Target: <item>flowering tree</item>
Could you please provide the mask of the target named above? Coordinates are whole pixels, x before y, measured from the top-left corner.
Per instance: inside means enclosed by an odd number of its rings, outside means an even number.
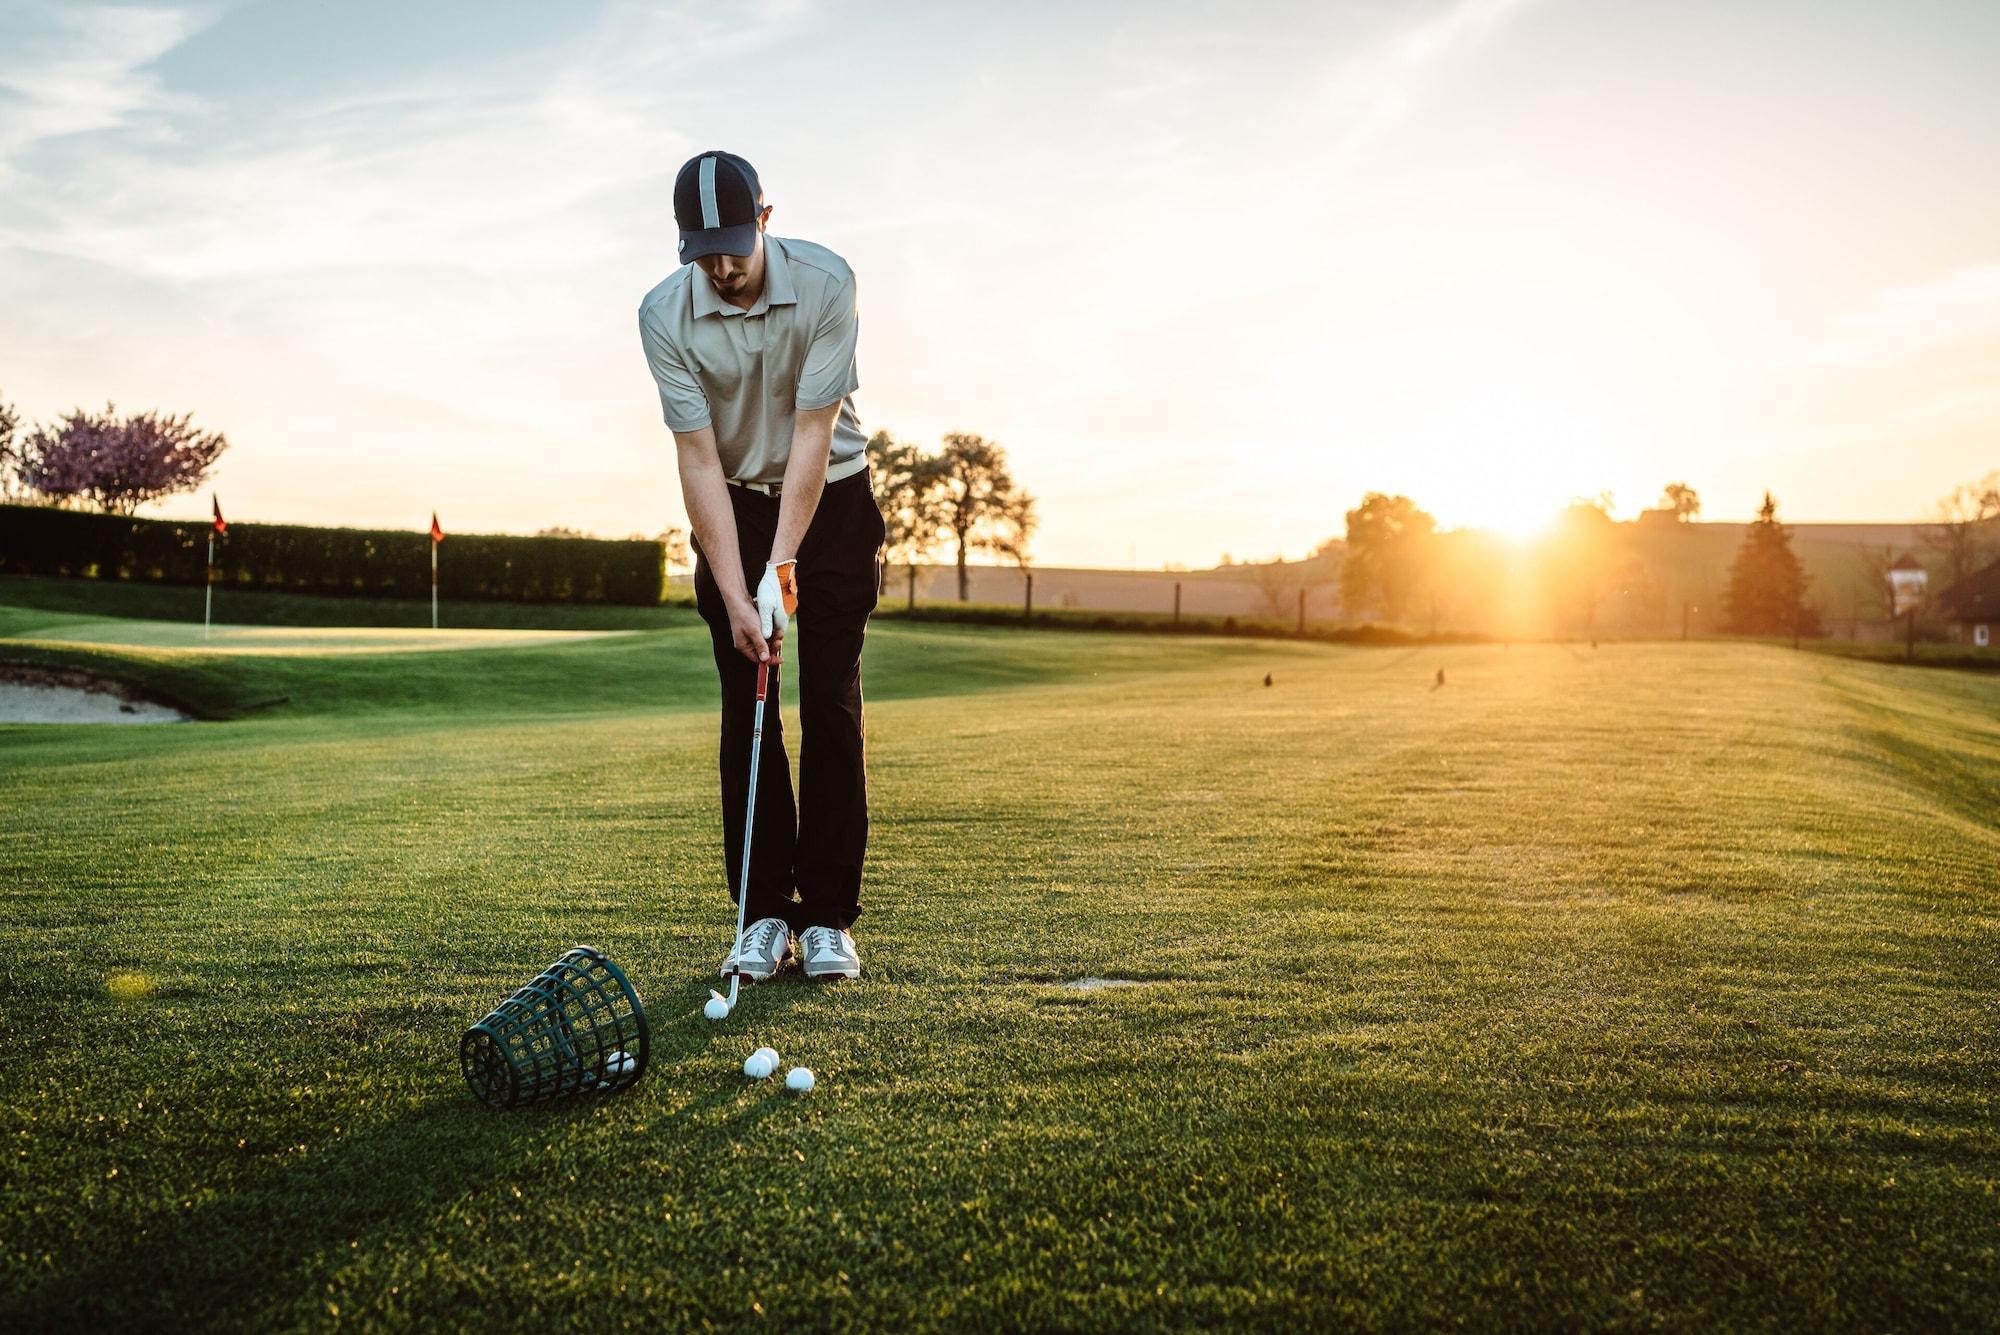
[[[141,505],[200,486],[227,445],[224,435],[195,430],[187,413],[177,417],[148,412],[120,421],[112,404],[99,416],[77,409],[56,425],[39,427],[24,440],[16,467],[23,485],[60,505],[78,501],[91,501],[107,512],[130,515]]]

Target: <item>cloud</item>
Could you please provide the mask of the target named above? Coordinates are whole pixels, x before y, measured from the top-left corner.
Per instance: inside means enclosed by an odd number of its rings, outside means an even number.
[[[1807,361],[1822,366],[1850,367],[1908,360],[1936,351],[2000,338],[2000,262],[1963,266],[1932,280],[1889,287],[1879,292],[1867,306],[1840,319],[1833,333],[1808,349]]]
[[[176,115],[193,108],[137,69],[201,26],[188,15],[162,11],[81,11],[38,44],[47,67],[0,74],[7,86],[32,90],[30,130],[9,128],[19,142],[76,134],[58,162],[42,164],[29,197],[0,230],[0,243],[96,263],[173,284],[369,268],[522,273],[569,267],[632,238],[630,226],[603,202],[625,200],[672,169],[692,146],[678,127],[675,94],[714,66],[776,39],[800,14],[798,0],[774,0],[710,26],[672,12],[620,6],[567,49],[491,68],[407,80],[366,93],[263,107],[256,116],[205,116],[170,148],[94,133],[147,117],[169,135]]]
[[[1347,156],[1369,148],[1408,120],[1434,92],[1445,75],[1515,18],[1541,0],[1456,0],[1437,12],[1407,24],[1345,56],[1333,65],[1314,109],[1318,119],[1338,128],[1334,151]]]
[[[159,77],[144,68],[212,22],[212,15],[178,9],[65,6],[54,8],[51,27],[14,36],[0,49],[0,88],[11,96],[0,102],[0,183],[11,178],[15,161],[27,150],[50,140],[135,126],[157,132],[158,120],[195,107],[193,99],[166,91]]]

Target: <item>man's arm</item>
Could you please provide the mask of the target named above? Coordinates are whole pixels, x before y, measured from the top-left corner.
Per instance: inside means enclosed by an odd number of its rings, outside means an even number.
[[[797,411],[780,502],[780,512],[770,561],[775,565],[795,558],[823,492],[834,426],[843,405],[838,401],[823,408]]]
[[[712,426],[690,431],[674,431],[680,480],[692,530],[727,608],[735,647],[753,662],[772,658],[775,645],[767,642],[761,632],[759,614],[742,569],[734,516]]]

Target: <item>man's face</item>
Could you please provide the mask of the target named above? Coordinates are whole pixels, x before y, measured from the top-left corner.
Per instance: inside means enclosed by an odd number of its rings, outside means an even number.
[[[694,262],[705,274],[719,295],[726,299],[733,298],[754,290],[755,282],[759,279],[764,261],[763,246],[763,231],[770,212],[769,206],[764,206],[758,217],[758,231],[752,253],[746,257],[718,254],[697,258]]]

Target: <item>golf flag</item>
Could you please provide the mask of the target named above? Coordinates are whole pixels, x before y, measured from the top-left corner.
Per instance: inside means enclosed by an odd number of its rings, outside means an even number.
[[[212,613],[215,537],[226,534],[226,524],[219,506],[219,497],[212,491],[213,520],[207,544],[207,564],[205,574],[204,599],[204,619],[203,636],[204,642],[210,638]]]
[[[444,535],[434,509],[429,532],[431,541],[431,565],[432,621],[434,630],[438,628],[439,620],[438,615],[437,552]]]

